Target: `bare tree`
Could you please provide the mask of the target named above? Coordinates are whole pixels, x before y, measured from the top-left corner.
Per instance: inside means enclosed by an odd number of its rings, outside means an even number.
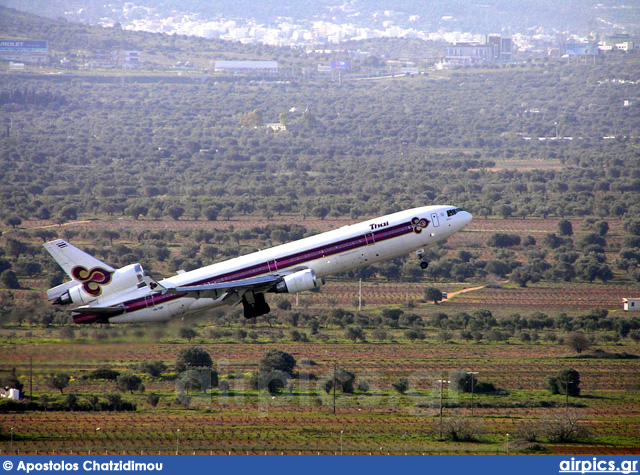
[[[445,419],[443,426],[443,437],[454,442],[469,442],[476,441],[482,432],[483,428],[481,423],[477,418],[461,417],[451,417]]]
[[[541,429],[541,433],[551,442],[574,442],[583,439],[589,435],[588,429],[583,424],[577,412],[568,412],[567,414],[545,417],[540,421]]]

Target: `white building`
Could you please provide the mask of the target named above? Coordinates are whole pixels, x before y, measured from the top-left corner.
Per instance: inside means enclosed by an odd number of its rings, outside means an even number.
[[[4,388],[0,388],[0,397],[5,398],[16,400],[20,400],[20,392],[18,389],[12,388],[5,390]]]
[[[278,65],[277,61],[224,61],[216,60],[214,63],[214,72],[241,74],[264,75],[269,75],[273,76],[278,74]]]
[[[623,298],[623,307],[624,311],[640,311],[640,298]]]

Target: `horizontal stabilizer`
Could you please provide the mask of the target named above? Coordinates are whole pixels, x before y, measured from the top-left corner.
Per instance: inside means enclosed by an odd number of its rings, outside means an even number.
[[[51,301],[56,300],[72,288],[78,285],[78,281],[72,280],[57,286],[51,289],[47,290],[47,299]]]

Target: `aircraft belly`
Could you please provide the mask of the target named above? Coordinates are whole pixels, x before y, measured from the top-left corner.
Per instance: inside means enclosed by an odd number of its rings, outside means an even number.
[[[226,304],[226,302],[222,303],[226,294],[218,299],[204,298],[196,299],[187,307],[186,312],[190,313],[194,312],[198,312],[204,310]]]
[[[134,323],[168,321],[171,317],[170,313],[165,309],[145,308],[140,310],[113,317],[109,319],[109,323]]]
[[[109,319],[109,323],[131,323],[142,322],[165,321],[181,316],[188,312],[190,305],[194,303],[198,299],[186,298],[180,298],[173,301],[141,309],[123,314]],[[212,300],[210,299],[202,299],[205,300]]]

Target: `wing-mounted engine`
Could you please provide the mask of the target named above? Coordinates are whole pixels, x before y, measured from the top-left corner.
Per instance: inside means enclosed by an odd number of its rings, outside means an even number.
[[[274,292],[278,293],[297,293],[318,288],[325,283],[322,279],[317,279],[312,269],[307,269],[283,276],[281,280],[276,284]]]
[[[80,265],[74,267],[71,271],[73,280],[51,289],[47,293],[48,299],[59,305],[84,305],[109,298],[115,295],[132,291],[147,286],[149,280],[140,264],[132,264],[116,270],[112,270],[98,266],[89,269]]]

